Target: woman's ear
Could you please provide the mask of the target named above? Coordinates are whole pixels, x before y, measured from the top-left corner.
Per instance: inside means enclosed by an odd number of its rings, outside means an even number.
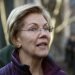
[[[13,44],[14,45],[18,48],[19,48],[23,45],[21,45],[21,41],[19,36],[13,36],[11,40]]]

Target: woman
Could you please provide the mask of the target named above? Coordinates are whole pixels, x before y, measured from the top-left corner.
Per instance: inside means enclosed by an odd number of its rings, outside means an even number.
[[[10,43],[14,46],[15,46],[15,49],[12,54],[12,59],[11,63],[7,64],[7,65],[0,69],[0,75],[65,75],[65,74],[51,59],[48,55],[49,51],[49,46],[50,48],[53,38],[53,31],[54,27],[51,24],[51,19],[49,15],[46,10],[45,10],[40,6],[32,4],[28,4],[26,5],[25,5],[18,7],[13,10],[9,16],[7,21],[9,36]]]

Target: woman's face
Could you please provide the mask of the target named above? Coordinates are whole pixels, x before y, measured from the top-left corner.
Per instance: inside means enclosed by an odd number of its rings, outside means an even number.
[[[18,43],[20,43],[22,47],[22,49],[20,50],[22,50],[29,55],[34,56],[40,57],[44,57],[48,55],[49,51],[49,42],[52,42],[52,32],[49,32],[49,28],[48,30],[49,26],[48,23],[44,17],[43,16],[43,15],[36,13],[31,13],[33,14],[29,14],[26,18],[25,16],[23,23],[24,21],[24,26],[20,31],[19,35],[17,39],[18,39]]]

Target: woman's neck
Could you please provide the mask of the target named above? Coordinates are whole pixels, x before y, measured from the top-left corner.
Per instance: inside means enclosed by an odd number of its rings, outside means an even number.
[[[26,53],[21,50],[20,50],[19,54],[20,62],[23,64],[29,65],[30,66],[30,70],[33,75],[42,75],[42,67],[41,66],[42,58],[38,58],[31,56],[30,56]]]

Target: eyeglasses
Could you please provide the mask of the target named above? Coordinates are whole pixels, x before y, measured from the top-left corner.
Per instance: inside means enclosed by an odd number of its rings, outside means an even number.
[[[54,27],[49,27],[45,28],[39,28],[41,29],[37,28],[30,28],[26,30],[24,29],[23,29],[19,31],[23,31],[34,32],[38,32],[44,30],[42,31],[48,32],[52,32],[54,29]]]

